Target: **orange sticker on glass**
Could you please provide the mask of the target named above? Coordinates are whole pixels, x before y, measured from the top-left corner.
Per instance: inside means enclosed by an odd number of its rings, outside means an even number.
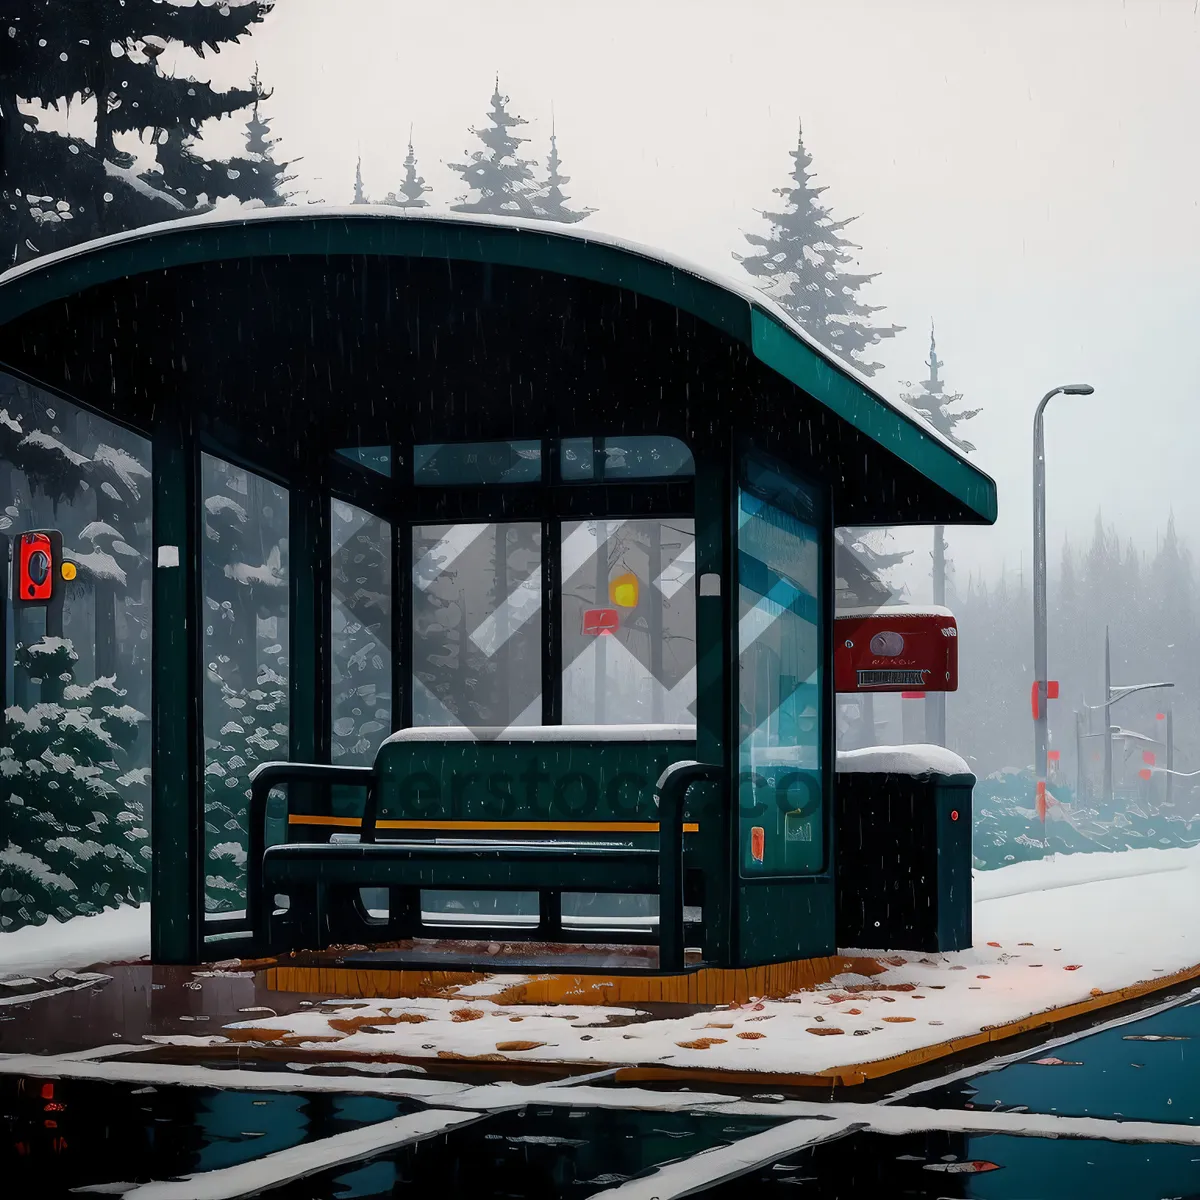
[[[751,854],[754,861],[760,863],[764,862],[765,848],[765,828],[756,826],[751,828]]]

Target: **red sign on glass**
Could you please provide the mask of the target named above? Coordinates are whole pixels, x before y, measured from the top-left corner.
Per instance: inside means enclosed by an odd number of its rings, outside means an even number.
[[[958,646],[956,618],[946,609],[891,606],[885,608],[845,610],[836,614],[834,669],[836,691],[840,693],[883,692],[915,693],[957,691],[958,678]]]
[[[611,636],[619,626],[619,615],[615,608],[586,609],[583,615],[582,631],[585,636]]]

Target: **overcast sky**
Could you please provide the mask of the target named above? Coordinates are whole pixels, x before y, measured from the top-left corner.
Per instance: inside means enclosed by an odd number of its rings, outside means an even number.
[[[738,270],[729,255],[786,178],[798,119],[835,216],[862,215],[853,227],[863,268],[881,273],[864,297],[907,330],[875,351],[886,366],[875,381],[889,397],[923,375],[932,317],[948,383],[984,412],[968,428],[978,461],[999,483],[1000,521],[994,529],[954,531],[950,540],[960,571],[1030,566],[1030,418],[1039,396],[1054,384],[1084,379],[1098,389],[1091,400],[1059,398],[1047,415],[1049,541],[1056,558],[1065,532],[1088,538],[1096,509],[1151,549],[1171,510],[1200,553],[1200,415],[1197,411],[1200,305],[1200,21],[1194,0],[1014,0],[988,5],[957,0],[650,0],[412,3],[402,0],[282,0],[249,39],[187,68],[223,84],[245,81],[258,62],[282,156],[304,156],[294,169],[311,198],[348,203],[359,152],[368,194],[378,199],[400,182],[410,122],[421,169],[440,208],[462,195],[461,182],[448,167],[473,145],[466,127],[483,122],[496,71],[514,112],[529,119],[530,154],[545,159],[552,106],[573,200],[599,209],[586,226],[670,249],[725,273]],[[205,134],[210,154],[237,150],[243,126],[224,120]],[[927,531],[901,531],[899,538],[916,546],[927,571]]]

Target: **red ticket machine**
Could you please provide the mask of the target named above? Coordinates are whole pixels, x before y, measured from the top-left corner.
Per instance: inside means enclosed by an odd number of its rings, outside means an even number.
[[[943,608],[891,606],[885,608],[844,610],[835,614],[835,690],[840,693],[934,691],[941,692],[957,691],[958,680],[957,625],[953,614]]]

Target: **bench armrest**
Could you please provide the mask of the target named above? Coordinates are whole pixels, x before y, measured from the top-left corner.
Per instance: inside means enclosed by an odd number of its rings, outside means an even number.
[[[691,760],[683,760],[670,764],[656,782],[655,793],[659,824],[659,969],[663,971],[682,971],[684,966],[683,876],[683,831],[684,803],[688,789],[695,783],[720,783],[726,775],[723,767]]]
[[[325,783],[365,787],[369,789],[374,775],[373,767],[281,762],[268,762],[259,765],[250,773],[251,792],[249,818],[246,888],[246,913],[252,925],[257,921],[261,902],[263,861],[266,838],[266,813],[270,792],[276,787],[293,783]]]

